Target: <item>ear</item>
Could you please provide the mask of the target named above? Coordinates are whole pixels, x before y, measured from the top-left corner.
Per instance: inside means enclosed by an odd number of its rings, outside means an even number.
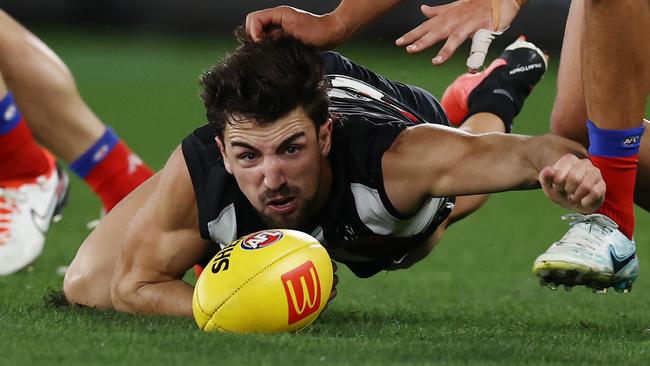
[[[332,134],[333,122],[331,118],[327,118],[327,120],[320,126],[319,131],[318,137],[319,145],[321,152],[322,156],[324,157],[328,156],[331,148],[331,142]]]
[[[224,166],[228,173],[232,175],[232,173],[228,159],[227,159],[225,150],[224,145],[219,136],[215,136],[215,141],[222,156],[222,161],[223,159]]]

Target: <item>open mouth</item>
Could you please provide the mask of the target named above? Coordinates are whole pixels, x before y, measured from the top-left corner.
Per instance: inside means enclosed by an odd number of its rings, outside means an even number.
[[[276,199],[270,200],[267,204],[269,208],[276,212],[280,213],[284,213],[289,212],[293,210],[296,203],[295,197],[283,197]]]

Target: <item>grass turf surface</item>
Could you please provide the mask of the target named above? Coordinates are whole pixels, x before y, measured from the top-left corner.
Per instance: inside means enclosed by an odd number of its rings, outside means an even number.
[[[48,309],[41,301],[48,288],[61,288],[62,277],[56,273],[58,267],[69,263],[86,234],[85,223],[97,217],[100,203],[81,182],[73,177],[73,191],[62,221],[52,226],[44,253],[30,269],[9,277],[0,277],[0,364],[247,364],[439,364],[443,365],[470,364],[647,364],[650,359],[650,317],[646,307],[650,299],[650,285],[643,268],[650,268],[648,242],[650,227],[646,211],[637,211],[637,236],[642,274],[631,294],[597,295],[579,287],[570,293],[540,288],[530,270],[533,259],[568,228],[558,217],[565,212],[547,201],[539,191],[505,193],[495,196],[476,214],[451,228],[440,246],[426,260],[407,271],[380,274],[368,280],[357,279],[341,265],[338,297],[314,325],[297,334],[263,335],[204,334],[188,319],[130,315],[75,308]],[[104,122],[110,125],[153,167],[158,170],[178,142],[204,119],[198,95],[197,76],[233,43],[108,32],[94,33],[44,30],[37,33],[64,59],[76,77],[83,97]],[[392,78],[422,86],[437,95],[464,69],[461,62],[434,69],[428,64],[428,55],[408,58],[392,47],[356,44],[340,50],[354,60]],[[556,57],[550,71],[534,92],[516,122],[515,133],[540,133],[547,131],[555,86]]]

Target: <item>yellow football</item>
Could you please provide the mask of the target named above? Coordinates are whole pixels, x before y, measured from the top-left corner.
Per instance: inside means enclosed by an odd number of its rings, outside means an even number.
[[[215,255],[200,275],[195,286],[193,296],[193,314],[198,327],[206,332],[219,331],[242,333],[271,333],[296,331],[312,323],[324,308],[330,295],[333,281],[333,270],[329,254],[316,239],[309,235],[295,230],[274,229],[256,232],[236,240]]]

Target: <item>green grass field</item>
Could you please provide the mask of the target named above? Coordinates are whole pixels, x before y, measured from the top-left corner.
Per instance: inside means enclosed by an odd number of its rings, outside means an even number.
[[[56,269],[70,262],[87,232],[85,224],[99,215],[99,202],[82,182],[73,178],[72,195],[63,220],[51,228],[44,254],[27,270],[13,276],[0,278],[0,365],[130,365],[317,364],[330,365],[432,364],[447,365],[473,364],[488,365],[593,365],[597,364],[650,365],[650,280],[645,271],[650,268],[650,221],[646,211],[637,211],[637,236],[642,274],[632,293],[599,295],[582,288],[556,292],[540,287],[531,272],[532,261],[568,228],[558,217],[564,212],[547,201],[539,190],[495,195],[481,211],[451,228],[443,242],[426,260],[407,271],[380,274],[368,280],[358,279],[340,265],[339,296],[313,326],[297,334],[263,335],[203,334],[190,319],[130,315],[75,308],[47,308],[42,299],[48,288],[61,289],[62,279]],[[76,76],[83,97],[104,122],[112,126],[152,167],[159,169],[180,140],[204,119],[198,95],[197,75],[231,46],[231,42],[104,32],[42,30],[37,32],[65,61]],[[341,52],[387,76],[427,88],[437,95],[464,69],[461,62],[434,69],[430,67],[427,56],[409,58],[393,47],[356,44],[343,48]],[[547,129],[555,88],[557,56],[546,78],[537,87],[516,123],[516,133],[544,133]]]

